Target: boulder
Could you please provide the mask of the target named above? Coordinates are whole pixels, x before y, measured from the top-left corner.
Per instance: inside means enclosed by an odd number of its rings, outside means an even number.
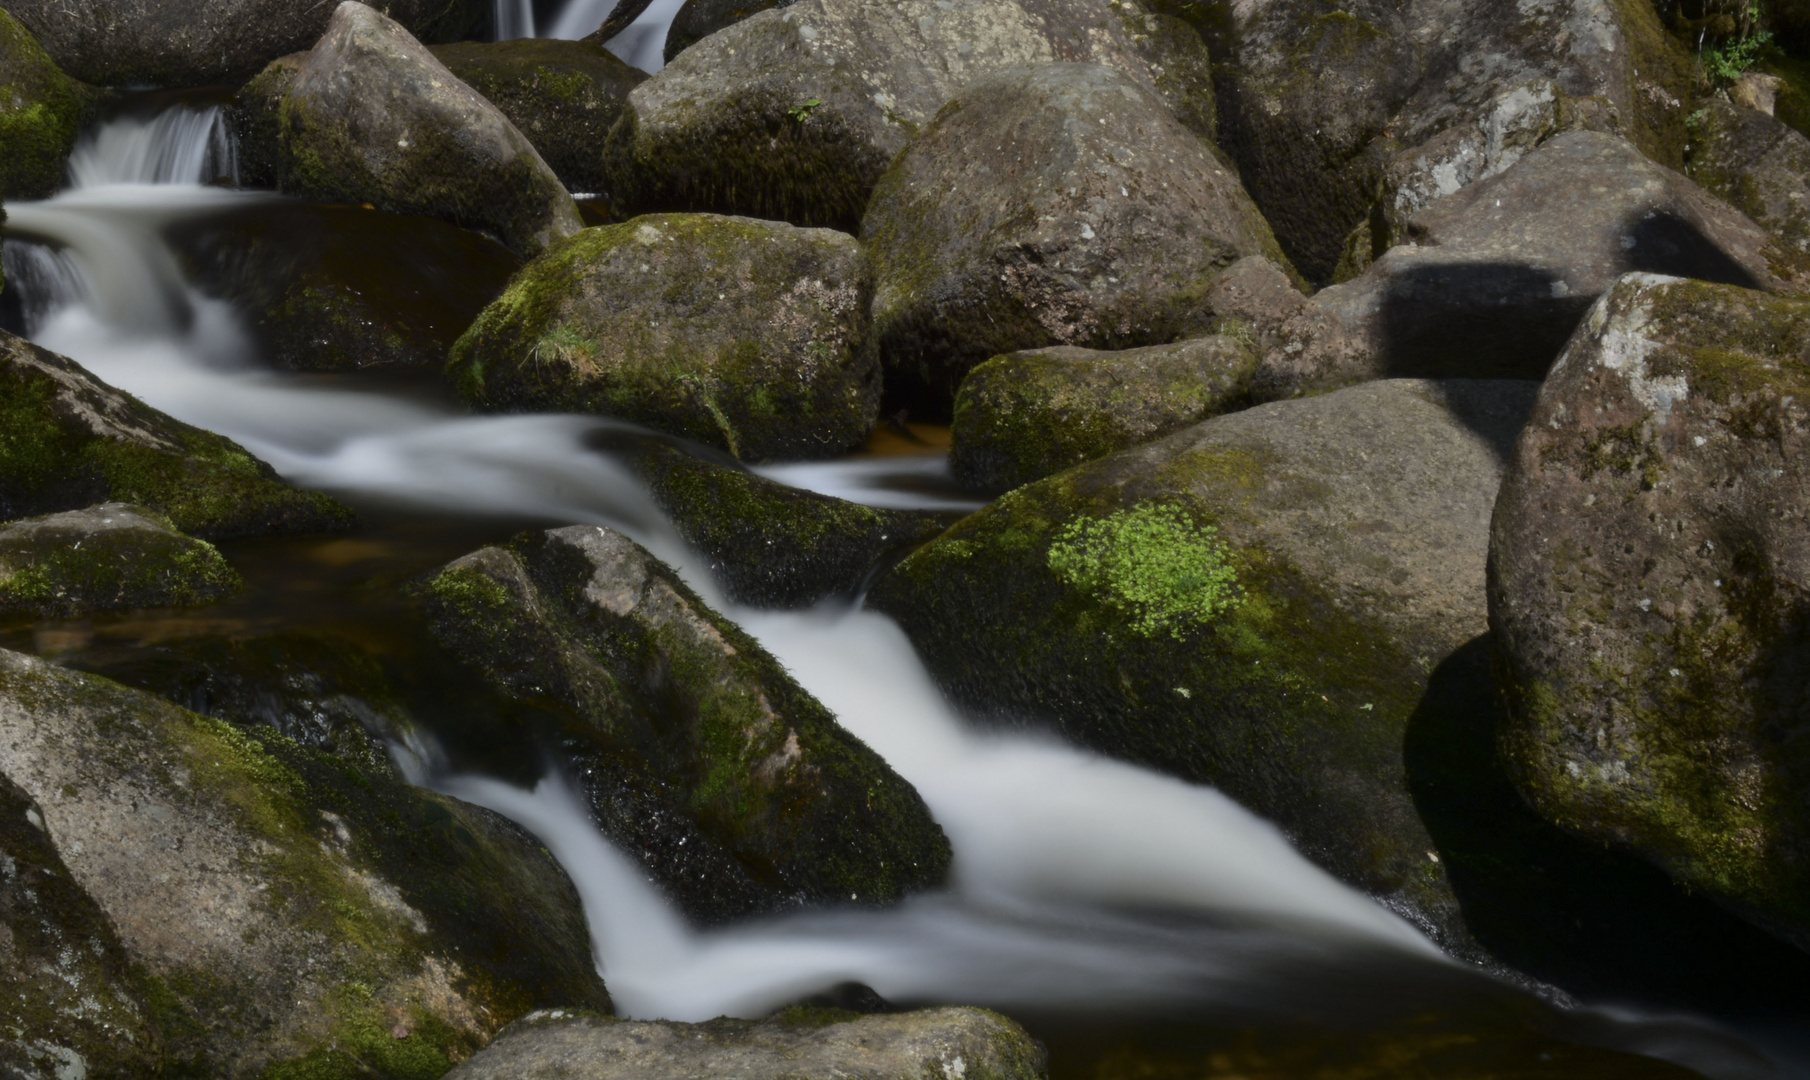
[[[741,1080],[917,1080],[968,1076],[986,1080],[1041,1080],[1048,1075],[1045,1050],[1014,1022],[992,1011],[974,1008],[940,1008],[883,1015],[862,1015],[831,1009],[794,1008],[761,1022],[723,1018],[696,1025],[666,1021],[632,1022],[559,1010],[540,1011],[512,1025],[492,1046],[448,1074],[448,1080],[689,1080],[696,1077],[734,1076]]]
[[[1167,435],[1241,405],[1258,358],[1248,344],[1228,336],[1211,337],[1109,353],[1064,346],[1009,354],[982,363],[962,382],[955,404],[950,463],[955,479],[968,489],[995,495],[1063,470]]]
[[[944,692],[980,715],[1047,725],[1084,746],[1219,789],[1282,827],[1306,857],[1412,920],[1449,951],[1474,955],[1448,881],[1408,793],[1402,755],[1404,729],[1438,662],[1485,629],[1484,567],[1490,515],[1507,450],[1537,387],[1526,382],[1389,380],[1213,418],[1168,437],[1017,489],[909,556],[870,590],[868,604],[899,620]]]
[[[107,1077],[122,1080],[155,1080],[162,1077],[163,1048],[144,978],[133,969],[106,914],[75,882],[45,828],[45,815],[21,789],[0,773],[0,999],[8,1003],[0,1025],[0,1072],[10,1077]]]
[[[12,15],[0,10],[0,116],[0,144],[8,149],[0,165],[0,199],[46,199],[62,185],[65,164],[80,132],[100,102],[102,94],[65,74],[31,35]]]
[[[854,598],[877,570],[911,547],[931,539],[951,523],[946,515],[914,510],[879,509],[778,483],[732,465],[716,463],[661,442],[639,440],[620,449],[687,544],[704,555],[715,580],[733,603],[769,608],[805,608],[832,597]]]
[[[253,163],[270,161],[277,187],[290,193],[338,202],[367,203],[391,212],[432,216],[491,233],[518,255],[530,257],[581,228],[576,204],[532,144],[495,106],[456,77],[399,24],[355,0],[344,0],[334,11],[324,35],[307,55],[279,59],[239,92],[241,124],[261,130],[251,138]]]
[[[260,355],[281,369],[308,372],[338,372],[376,368],[442,369],[450,347],[521,266],[521,261],[496,241],[433,218],[393,214],[363,208],[288,201],[205,218],[177,227],[172,237],[191,279],[208,293],[232,301],[260,342]]]
[[[37,37],[62,69],[92,84],[114,86],[187,86],[240,83],[276,58],[312,46],[327,29],[333,9],[327,4],[276,4],[251,0],[88,0],[73,6],[60,0],[11,0],[6,8]],[[490,10],[485,0],[384,0],[385,13],[426,41],[456,41],[477,31]]]
[[[1737,105],[1720,98],[1710,98],[1694,115],[1687,171],[1692,179],[1742,212],[1795,252],[1810,252],[1810,139],[1761,111]]]
[[[703,603],[673,572],[620,533],[596,526],[575,526],[522,536],[507,546],[483,548],[439,570],[422,588],[430,625],[442,643],[506,697],[566,710],[576,723],[570,747],[598,826],[646,867],[692,918],[711,923],[801,902],[879,905],[942,882],[951,855],[947,841],[915,791],[797,684],[758,643]]]
[[[1687,48],[1667,35],[1651,5],[1610,0],[1562,0],[1514,5],[1482,0],[1447,0],[1406,6],[1383,0],[1254,0],[1248,3],[1164,4],[1201,25],[1213,47],[1220,98],[1220,139],[1291,259],[1314,282],[1330,279],[1349,233],[1370,215],[1384,171],[1397,155],[1455,127],[1469,126],[1486,116],[1502,93],[1537,80],[1550,80],[1569,98],[1603,98],[1641,151],[1672,167],[1681,166],[1687,103],[1695,77]]]
[[[209,540],[271,533],[326,531],[351,525],[352,513],[328,495],[295,489],[282,482],[270,467],[224,437],[186,425],[101,382],[71,360],[0,331],[0,417],[4,417],[5,438],[0,441],[0,520],[71,509],[112,501],[133,503],[165,516],[176,530]]]
[[[1810,583],[1810,545],[1799,523],[1810,510],[1810,480],[1798,451],[1809,440],[1810,304],[1720,285],[1630,273],[1598,302],[1550,374],[1510,465],[1493,524],[1489,603],[1514,717],[1500,738],[1504,763],[1526,800],[1546,819],[1584,838],[1632,848],[1685,884],[1810,944],[1810,737],[1806,737],[1803,649]]]
[[[616,416],[717,447],[745,461],[831,456],[862,443],[878,410],[879,372],[867,325],[868,272],[855,238],[828,230],[714,215],[651,215],[613,226],[586,229],[525,268],[454,346],[448,368],[465,398],[481,409],[587,412]]]
[[[896,155],[964,84],[1006,66],[1088,60],[1117,66],[1195,124],[1210,124],[1213,112],[1207,54],[1190,28],[1171,19],[1148,20],[1135,0],[1106,6],[1082,0],[917,0],[875,5],[855,0],[801,0],[785,7],[760,11],[697,42],[630,94],[630,107],[613,133],[610,157],[622,175],[611,187],[636,212],[685,210],[735,213],[855,231],[876,181]]]
[[[624,108],[631,90],[649,76],[593,42],[549,39],[522,39],[492,43],[462,43],[437,47],[431,52],[455,75],[492,103],[527,137],[569,190],[587,193],[605,193],[608,182],[602,152],[608,134]]]
[[[718,31],[769,8],[789,6],[791,0],[685,0],[669,25],[663,48],[663,62],[669,65],[689,46]]]
[[[1582,129],[1556,135],[1501,173],[1440,200],[1408,221],[1408,242],[1389,251],[1356,280],[1322,290],[1268,342],[1255,384],[1260,397],[1276,397],[1383,376],[1541,378],[1595,298],[1626,271],[1661,272],[1794,294],[1810,289],[1810,258],[1782,246],[1758,226],[1678,173],[1655,163],[1622,138]]]
[[[531,838],[500,817],[302,748],[270,731],[253,736],[136,691],[15,653],[0,653],[0,769],[31,799],[72,878],[116,929],[127,960],[144,978],[166,1045],[166,1072],[237,1079],[277,1075],[439,1075],[516,1017],[542,1006],[609,1007],[594,967],[578,897],[558,866]]]
[[[188,606],[214,602],[235,593],[243,582],[215,547],[174,530],[163,516],[126,503],[106,503],[93,507],[0,524],[0,611],[58,617],[121,609]]]
[[[1242,256],[1260,255],[1284,264],[1271,232],[1237,180],[1206,143],[1181,125],[1159,99],[1126,73],[1108,65],[1064,63],[993,71],[962,88],[880,179],[861,229],[875,266],[873,319],[894,394],[917,394],[946,406],[962,377],[979,362],[1002,353],[1054,345],[1112,349],[1162,343],[1210,330],[1213,314],[1202,298],[1216,275]]]

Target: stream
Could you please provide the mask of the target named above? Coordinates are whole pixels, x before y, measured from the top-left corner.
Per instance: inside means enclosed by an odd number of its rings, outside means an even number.
[[[234,438],[295,483],[332,492],[361,510],[371,524],[353,537],[243,544],[252,591],[230,615],[275,627],[318,615],[357,623],[358,611],[338,608],[377,565],[427,567],[530,524],[590,522],[622,529],[675,567],[697,591],[761,642],[851,730],[918,788],[956,852],[950,887],[885,910],[810,911],[706,932],[689,926],[639,868],[595,829],[568,779],[554,766],[526,787],[519,761],[540,761],[529,747],[498,748],[517,767],[489,769],[468,750],[452,754],[430,730],[391,750],[409,780],[503,813],[537,835],[570,874],[582,896],[599,966],[622,1015],[683,1020],[763,1015],[784,1004],[857,983],[893,1003],[977,1003],[1007,1011],[1052,1045],[1054,1075],[1083,1075],[1128,1039],[1189,1039],[1242,1031],[1261,1044],[1348,1046],[1434,1029],[1537,1062],[1570,1045],[1648,1054],[1716,1078],[1804,1075],[1802,1051],[1778,1030],[1600,1003],[1560,1006],[1509,981],[1447,959],[1406,922],[1311,865],[1278,830],[1217,793],[1032,734],[978,730],[944,702],[900,629],[884,616],[840,605],[800,613],[753,610],[728,602],[628,470],[589,445],[608,420],[560,415],[472,417],[434,389],[276,372],[264,365],[239,313],[188,283],[164,236],[172,226],[280,201],[275,195],[202,185],[232,168],[219,110],[178,105],[152,117],[120,115],[90,132],[70,163],[70,187],[51,200],[7,206],[5,273],[29,337],[173,416]],[[948,509],[974,505],[947,483],[941,455],[929,453],[763,468],[770,478],[875,505]],[[139,639],[205,625],[206,611],[79,631]],[[553,30],[597,22],[606,6],[578,0]],[[405,556],[360,564],[356,545]],[[624,57],[644,66],[645,40],[624,42]],[[644,19],[670,20],[660,0]],[[55,653],[55,627],[38,646]]]

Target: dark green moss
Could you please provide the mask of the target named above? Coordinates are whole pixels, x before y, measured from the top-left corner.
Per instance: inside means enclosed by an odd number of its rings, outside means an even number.
[[[7,12],[0,11],[0,103],[0,144],[7,151],[0,159],[0,196],[9,199],[39,199],[49,197],[61,186],[65,164],[82,128],[103,101],[104,94],[65,75],[29,32]]]
[[[200,605],[220,600],[243,586],[240,577],[212,545],[149,525],[131,528],[97,529],[76,521],[59,529],[53,519],[0,530],[0,611],[66,616],[103,610]]]

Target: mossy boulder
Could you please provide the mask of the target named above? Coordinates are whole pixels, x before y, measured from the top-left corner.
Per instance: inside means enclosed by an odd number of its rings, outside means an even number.
[[[226,438],[183,424],[100,381],[72,361],[0,331],[0,520],[71,509],[110,501],[133,502],[166,517],[177,530],[206,539],[344,528],[353,521],[350,511],[327,495],[296,489],[282,482],[271,468]]]
[[[319,42],[305,56],[281,58],[241,91],[241,106],[249,125],[264,130],[252,139],[254,161],[274,160],[275,184],[285,192],[333,201],[370,204],[389,212],[430,216],[491,233],[518,255],[530,257],[581,227],[575,203],[529,140],[489,101],[457,78],[399,23],[354,0],[339,3]]]
[[[1115,349],[1167,342],[1210,331],[1214,315],[1203,299],[1214,277],[1243,256],[1260,255],[1285,264],[1274,237],[1232,171],[1150,91],[1112,65],[1063,63],[1010,68],[986,74],[961,89],[882,176],[861,227],[875,267],[874,324],[893,393],[947,404],[965,373],[993,355],[1054,345]]]
[[[919,511],[879,509],[788,486],[731,465],[713,462],[666,444],[641,439],[618,448],[688,545],[705,555],[714,578],[733,602],[759,607],[803,608],[832,597],[854,598],[876,570],[911,547],[931,539],[951,523],[947,515]]]
[[[0,773],[0,998],[7,1006],[0,1018],[0,1073],[24,1078],[97,1076],[127,1080],[153,1080],[164,1076],[162,1039],[150,1008],[148,982],[134,969],[104,911],[76,884],[45,827],[45,816],[25,792]]]
[[[801,903],[882,905],[942,882],[951,855],[948,843],[916,792],[794,681],[756,641],[704,604],[673,572],[622,534],[591,525],[524,535],[506,547],[488,547],[451,563],[428,580],[421,591],[433,631],[444,644],[506,696],[565,710],[582,724],[570,747],[599,827],[648,869],[693,919],[712,922]]]
[[[744,460],[826,457],[861,444],[873,426],[879,402],[879,371],[867,326],[868,272],[855,238],[834,231],[717,215],[650,215],[618,225],[586,229],[527,266],[456,344],[448,368],[465,398],[481,409],[586,412],[615,416],[716,447]]]
[[[237,591],[243,582],[214,546],[175,531],[161,515],[125,503],[106,503],[93,507],[0,524],[0,612],[62,617],[108,610],[198,605],[217,601]]]
[[[632,212],[695,211],[731,213],[855,231],[875,183],[897,154],[965,83],[1008,66],[1077,59],[1114,65],[1194,123],[1206,125],[1213,114],[1207,53],[1192,29],[1173,20],[1149,19],[1135,0],[1105,6],[1084,0],[1008,0],[958,5],[919,0],[874,5],[859,0],[801,0],[755,13],[697,42],[633,92],[608,154],[621,176],[609,188]]]
[[[1500,173],[1437,201],[1407,221],[1407,243],[1388,251],[1355,280],[1321,290],[1269,341],[1255,384],[1259,397],[1278,397],[1380,377],[1542,377],[1592,303],[1625,271],[1658,272],[1800,295],[1810,289],[1810,256],[1783,245],[1750,220],[1679,173],[1653,162],[1626,139],[1596,131],[1574,130],[1551,137]]]
[[[173,5],[167,0],[88,0],[73,6],[58,0],[11,0],[6,8],[37,37],[62,69],[89,83],[106,86],[188,86],[237,83],[253,75],[273,59],[312,46],[326,30],[333,11],[330,3],[272,4],[251,0],[221,0]],[[384,0],[385,13],[424,41],[458,41],[478,30],[490,14],[486,0]]]
[[[1493,525],[1490,606],[1514,717],[1500,741],[1504,763],[1527,801],[1547,820],[1588,839],[1624,846],[1655,862],[1690,889],[1705,892],[1802,942],[1810,942],[1810,736],[1803,671],[1810,547],[1800,521],[1810,500],[1810,480],[1800,460],[1810,398],[1810,304],[1720,285],[1632,273],[1602,298],[1554,367],[1512,460]]]
[[[469,42],[436,47],[431,51],[451,72],[495,105],[531,142],[569,190],[588,193],[606,193],[608,180],[602,153],[606,137],[620,115],[633,88],[649,77],[594,42],[548,39],[523,39],[492,43]]]
[[[310,750],[267,730],[254,735],[110,682],[7,651],[0,654],[0,769],[30,796],[72,877],[114,925],[128,960],[147,979],[149,1004],[166,1042],[166,1073],[223,1077],[436,1076],[478,1048],[508,1021],[544,1005],[607,1009],[576,891],[541,847],[503,818]]]
[[[449,1074],[449,1080],[551,1080],[581,1074],[589,1080],[688,1080],[695,1077],[734,1076],[742,1080],[923,1080],[927,1078],[970,1077],[974,1080],[1043,1080],[1047,1075],[1045,1051],[1019,1025],[998,1013],[976,1008],[940,1008],[882,1015],[863,1015],[832,1009],[792,1008],[762,1022],[722,1018],[697,1025],[664,1021],[632,1022],[597,1016],[544,1011],[519,1021],[486,1050]]]
[[[1075,466],[1153,440],[1242,405],[1258,359],[1250,344],[1228,336],[1213,336],[1113,353],[1063,347],[1006,354],[981,364],[963,380],[955,404],[950,465],[956,480],[969,489],[995,495]]]
[[[65,164],[84,123],[90,118],[103,95],[65,74],[31,35],[12,15],[0,10],[0,143],[7,151],[0,163],[0,199],[40,199],[49,197],[61,186]]]
[[[1219,789],[1282,827],[1306,857],[1402,914],[1452,952],[1473,954],[1448,880],[1409,796],[1402,757],[1403,732],[1436,664],[1485,628],[1484,568],[1489,518],[1507,448],[1536,389],[1530,382],[1392,380],[1212,418],[1169,437],[1020,487],[911,555],[872,588],[867,602],[900,622],[938,682],[955,700],[980,714],[1047,725],[1084,746]]]
[[[1707,100],[1695,113],[1687,170],[1692,179],[1740,210],[1793,251],[1810,253],[1810,138],[1763,112],[1718,97]]]
[[[1292,261],[1317,284],[1331,280],[1348,237],[1371,213],[1385,169],[1402,150],[1424,144],[1443,131],[1476,123],[1504,91],[1537,80],[1550,80],[1569,98],[1601,98],[1616,110],[1629,137],[1644,152],[1674,169],[1682,164],[1685,119],[1696,75],[1687,49],[1666,33],[1652,5],[1641,0],[1568,0],[1536,5],[1501,4],[1490,0],[1449,0],[1407,7],[1384,0],[1261,0],[1251,3],[1175,4],[1174,8],[1212,32],[1221,124],[1219,137]]]
[[[172,231],[174,241],[191,276],[205,291],[233,302],[261,343],[260,354],[282,370],[335,372],[380,368],[441,368],[453,343],[502,289],[522,262],[499,242],[433,218],[343,206],[286,201],[188,223]]]

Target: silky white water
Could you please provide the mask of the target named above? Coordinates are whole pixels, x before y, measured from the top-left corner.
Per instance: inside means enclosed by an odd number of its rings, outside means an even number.
[[[531,0],[493,0],[493,15],[497,40],[540,37],[571,40],[583,38],[598,30],[604,20],[616,6],[617,0],[568,0],[543,29],[539,28]],[[646,9],[606,44],[605,48],[627,63],[649,73],[655,72],[664,66],[663,50],[667,33],[684,0],[653,0]]]
[[[1301,858],[1278,831],[1216,792],[1042,739],[975,732],[946,706],[896,624],[863,610],[769,613],[730,606],[628,473],[584,443],[606,421],[572,416],[470,417],[382,393],[322,389],[306,378],[263,372],[233,310],[190,289],[160,235],[172,222],[274,197],[199,187],[209,159],[185,146],[157,159],[193,161],[195,172],[121,184],[127,141],[104,128],[77,151],[71,190],[47,202],[10,205],[8,235],[54,245],[54,256],[9,244],[8,267],[32,267],[21,287],[61,294],[27,303],[32,338],[175,416],[233,437],[298,483],[460,514],[492,513],[614,525],[639,538],[774,653],[814,695],[916,787],[949,836],[955,855],[950,888],[889,909],[810,912],[708,933],[689,928],[635,862],[609,845],[562,777],[552,773],[532,791],[439,768],[431,741],[397,750],[412,778],[505,814],[537,834],[572,875],[584,902],[598,960],[618,1009],[627,1015],[694,1020],[724,1014],[753,1015],[844,982],[863,982],[891,1000],[969,1002],[1028,1009],[1120,1009],[1180,1003],[1285,1010],[1304,978],[1358,979],[1367,971],[1470,987],[1484,979],[1451,965],[1410,926]],[[894,488],[874,488],[871,463],[768,469],[769,474],[872,500],[910,502]],[[1694,1043],[1668,1054],[1725,1076],[1770,1075],[1751,1054],[1711,1055]],[[1681,1028],[1620,1023],[1612,1039],[1633,1047]],[[165,127],[199,143],[215,136],[213,123]]]

